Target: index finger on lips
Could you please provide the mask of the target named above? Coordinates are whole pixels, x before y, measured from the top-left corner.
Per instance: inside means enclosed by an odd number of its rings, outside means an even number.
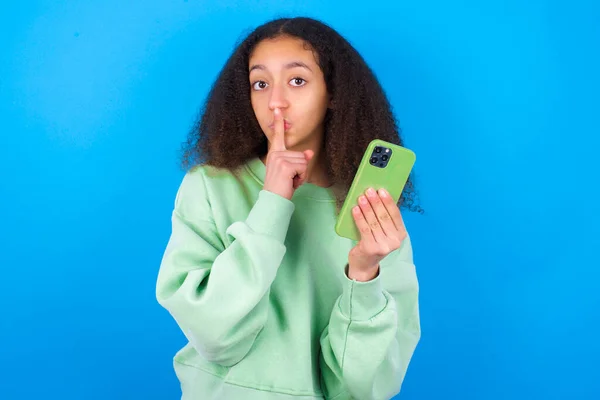
[[[282,113],[280,109],[276,108],[274,111],[274,117],[273,136],[272,140],[271,147],[273,151],[286,151],[287,149],[285,143],[285,128],[284,121]]]

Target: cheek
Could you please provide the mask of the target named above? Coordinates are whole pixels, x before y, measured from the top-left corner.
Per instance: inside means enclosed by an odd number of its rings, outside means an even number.
[[[267,117],[264,107],[262,104],[260,99],[253,96],[252,98],[251,96],[251,105],[254,112],[254,114],[260,125],[261,125],[264,129],[263,124],[268,124]]]
[[[327,110],[327,98],[320,95],[318,96],[312,96],[308,99],[304,99],[303,104],[303,113],[306,118],[305,122],[313,127],[318,125],[322,123]]]

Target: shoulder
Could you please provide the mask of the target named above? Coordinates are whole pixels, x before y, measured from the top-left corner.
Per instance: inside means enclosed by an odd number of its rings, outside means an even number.
[[[181,201],[190,197],[195,197],[205,192],[206,171],[207,167],[203,165],[197,165],[188,170],[184,175],[181,181],[176,198],[176,203]]]
[[[214,184],[218,181],[224,179],[226,180],[231,178],[235,174],[227,169],[213,166],[206,164],[198,164],[187,171],[183,177],[179,190],[182,195],[191,194],[197,194],[202,191],[206,191],[207,186]],[[238,168],[240,169],[244,167],[243,166]]]
[[[230,193],[235,190],[239,185],[239,179],[234,172],[227,169],[204,164],[199,164],[189,169],[183,177],[177,192],[175,202],[175,208],[181,211],[205,212],[212,209],[211,203],[211,199],[218,197],[225,192]],[[241,166],[236,170],[241,172],[245,166]]]
[[[175,197],[175,202],[174,207],[176,212],[186,217],[197,217],[200,215],[205,215],[211,208],[209,196],[209,192],[207,188],[207,172],[211,167],[204,165],[197,165],[188,170],[184,175],[181,181]]]

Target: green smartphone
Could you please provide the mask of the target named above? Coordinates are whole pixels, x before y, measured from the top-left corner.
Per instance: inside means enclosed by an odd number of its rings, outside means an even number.
[[[360,237],[360,233],[357,228],[352,213],[352,208],[358,204],[358,199],[370,186],[376,190],[383,188],[390,194],[396,204],[398,202],[416,159],[415,153],[408,149],[376,138],[368,145],[354,178],[351,186],[336,221],[335,230],[339,236],[358,241]]]

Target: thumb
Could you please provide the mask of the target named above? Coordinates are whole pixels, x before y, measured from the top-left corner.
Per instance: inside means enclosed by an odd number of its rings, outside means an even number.
[[[300,186],[307,180],[308,180],[308,176],[307,171],[304,171],[304,172],[298,175],[294,178],[294,189],[296,189]],[[311,162],[310,161],[314,156],[314,151],[312,150],[304,150],[303,153],[307,162]]]
[[[309,161],[314,157],[314,151],[312,150],[306,150],[303,152],[306,160]]]

